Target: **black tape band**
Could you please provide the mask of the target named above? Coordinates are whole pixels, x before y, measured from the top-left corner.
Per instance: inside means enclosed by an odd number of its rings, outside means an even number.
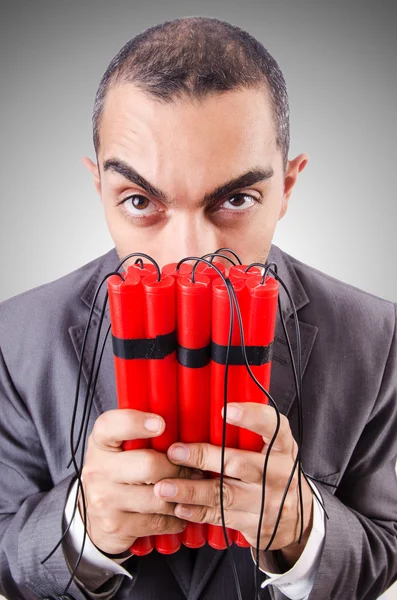
[[[160,335],[155,338],[147,339],[123,339],[112,336],[113,348],[114,355],[119,358],[127,360],[134,359],[162,359],[171,354],[176,350],[177,346],[176,335],[176,331],[164,335]]]
[[[178,346],[177,351],[177,358],[179,363],[184,366],[190,368],[201,368],[207,366],[211,360],[219,364],[226,365],[227,346],[220,345],[212,342],[212,344],[199,349],[190,349]],[[254,366],[259,366],[271,362],[273,353],[273,342],[267,346],[246,346],[246,352],[249,365]],[[241,346],[231,346],[229,352],[229,365],[240,366],[245,364]]]
[[[227,346],[214,343],[205,347],[197,349],[190,349],[177,345],[176,334],[174,330],[171,334],[161,335],[151,339],[123,339],[112,336],[114,355],[124,360],[139,359],[162,359],[171,354],[176,350],[178,362],[183,366],[190,368],[202,368],[208,365],[212,359],[216,363],[226,365]],[[273,342],[267,346],[246,346],[246,353],[249,365],[258,366],[271,362],[273,353]],[[229,350],[229,366],[240,366],[245,364],[241,346],[231,346]]]
[[[271,362],[273,351],[273,342],[266,346],[245,346],[246,352],[249,365],[254,366],[259,366]],[[227,345],[220,345],[213,342],[212,345],[212,359],[215,363],[226,365]],[[229,350],[229,356],[228,365],[244,365],[245,363],[241,346],[231,346]]]
[[[180,364],[185,367],[192,368],[201,368],[206,366],[210,363],[211,359],[211,345],[198,349],[189,349],[178,345],[177,352],[177,359]]]

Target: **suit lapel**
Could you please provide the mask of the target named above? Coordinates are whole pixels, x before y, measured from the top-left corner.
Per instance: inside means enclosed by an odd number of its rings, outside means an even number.
[[[281,413],[287,415],[296,397],[295,385],[288,348],[279,315],[277,315],[273,356],[270,392]],[[190,568],[186,561],[181,560],[175,555],[166,556],[167,561],[186,596],[191,600],[197,600],[225,552],[216,550],[206,545],[198,551],[189,592],[187,584],[190,574]],[[103,412],[117,407],[116,391],[111,338],[109,334],[102,360],[94,398],[94,408],[95,414],[91,416],[91,428],[98,415]],[[297,311],[308,303],[309,299],[287,255],[273,244],[269,254],[268,262],[275,262],[278,267],[278,273],[289,290]],[[83,293],[82,300],[87,307],[91,307],[97,287],[104,276],[114,270],[118,263],[118,258],[115,248],[104,257]],[[96,335],[98,331],[101,308],[106,291],[105,282],[94,305],[92,325],[88,336],[83,359],[83,374],[86,382],[88,381],[91,361],[94,351]],[[315,326],[299,321],[301,341],[302,375],[305,372],[318,330]],[[292,307],[284,290],[280,285],[280,300],[288,334],[290,338],[293,352],[296,357],[296,333]],[[68,328],[77,355],[80,357],[86,322]],[[109,314],[107,309],[102,326],[102,338],[109,325]],[[294,432],[296,424],[290,423]]]
[[[215,550],[207,544],[198,550],[198,551],[189,590],[188,600],[198,600],[204,588],[208,582],[221,559],[223,558],[227,551]]]
[[[115,379],[111,338],[109,333],[103,354],[95,391],[88,433],[90,432],[97,417],[103,412],[117,407]],[[115,270],[119,261],[115,248],[103,257],[80,298],[86,307],[84,322],[69,327],[69,334],[78,358],[80,358],[89,312],[94,299],[97,288],[105,275]],[[94,353],[96,339],[99,328],[101,311],[107,288],[106,281],[102,287],[94,304],[91,322],[82,359],[82,373],[83,377],[81,382],[79,406],[76,424],[77,429],[81,422],[83,407],[83,402],[91,369],[91,363]],[[100,354],[104,338],[110,322],[108,308],[105,313],[101,329],[101,335],[97,353],[96,365]]]

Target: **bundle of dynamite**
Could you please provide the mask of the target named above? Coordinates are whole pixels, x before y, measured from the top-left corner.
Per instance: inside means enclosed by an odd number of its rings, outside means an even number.
[[[237,264],[231,267],[226,278],[224,265],[218,261],[209,261],[201,258],[189,265],[186,260],[164,266],[161,273],[155,265],[138,260],[119,275],[114,274],[108,278],[109,303],[118,406],[160,414],[166,422],[164,433],[150,440],[128,440],[123,443],[123,450],[151,448],[165,453],[173,442],[207,442],[221,446],[223,425],[222,410],[226,393],[227,402],[267,402],[267,397],[249,374],[245,360],[259,383],[269,391],[278,295],[278,280],[264,275],[258,266]],[[182,544],[195,549],[207,543],[215,549],[225,549],[227,545],[222,526],[188,523],[183,533],[137,538],[130,551],[141,557],[156,548],[159,553],[168,554],[178,551]],[[262,437],[243,428],[227,424],[225,446],[260,452],[264,445]],[[227,541],[244,548],[250,546],[240,532],[227,528]],[[238,311],[241,316],[243,331],[243,344],[240,333]],[[230,285],[234,291],[235,304],[231,302]],[[219,474],[209,473],[210,478]]]

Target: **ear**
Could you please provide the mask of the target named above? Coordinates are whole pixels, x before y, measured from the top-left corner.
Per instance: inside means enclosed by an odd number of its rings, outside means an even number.
[[[83,157],[82,161],[84,165],[92,174],[94,178],[94,184],[97,191],[101,199],[101,182],[100,178],[99,169],[97,165],[88,157]]]
[[[285,178],[284,187],[284,192],[282,204],[279,216],[279,220],[284,216],[287,211],[290,196],[293,188],[297,180],[298,174],[304,169],[308,162],[309,157],[306,153],[302,153],[295,158],[291,161],[288,161]]]

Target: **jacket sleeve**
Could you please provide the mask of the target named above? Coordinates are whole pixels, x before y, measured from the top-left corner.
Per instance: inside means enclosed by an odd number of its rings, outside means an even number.
[[[318,483],[327,513],[325,543],[317,576],[309,600],[323,600],[331,598],[335,600],[376,600],[397,578],[397,481],[396,476],[397,440],[397,349],[396,326],[394,321],[394,331],[390,345],[390,349],[385,366],[379,391],[369,418],[358,440],[346,470],[334,496],[325,485]],[[360,398],[349,399],[360,409]]]
[[[61,545],[46,564],[42,564],[43,559],[49,554],[62,535],[62,521],[65,505],[73,475],[54,486],[48,470],[43,450],[30,414],[14,385],[0,349],[0,537],[0,593],[13,600],[26,600],[61,595],[69,580],[70,575]],[[87,596],[73,583],[68,592],[77,600],[83,600]]]

